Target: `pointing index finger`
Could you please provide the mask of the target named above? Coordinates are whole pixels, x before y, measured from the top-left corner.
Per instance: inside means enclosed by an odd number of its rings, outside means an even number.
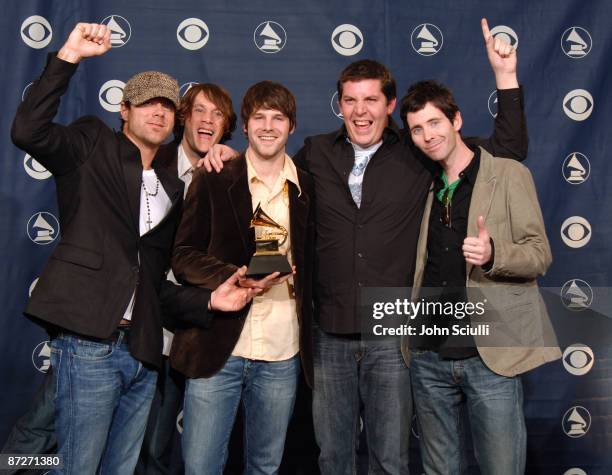
[[[491,34],[489,28],[488,23],[486,18],[482,18],[481,21],[481,25],[483,36],[485,40],[485,42],[488,42],[491,37]]]

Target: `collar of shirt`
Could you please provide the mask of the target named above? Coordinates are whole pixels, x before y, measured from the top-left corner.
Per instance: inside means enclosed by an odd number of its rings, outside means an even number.
[[[282,191],[285,181],[291,181],[298,189],[298,196],[302,195],[296,167],[289,155],[285,154],[284,160],[284,164],[273,187],[269,195],[274,196]],[[247,167],[247,176],[249,184],[256,180],[263,184],[264,182],[258,175],[251,161],[249,150],[245,152]]]
[[[187,174],[191,174],[194,172],[194,168],[191,163],[186,153],[183,148],[182,143],[178,147],[177,165],[178,171],[178,178],[185,182]]]
[[[462,179],[463,181],[467,181],[472,185],[474,185],[476,180],[479,168],[480,156],[480,147],[469,147],[474,152],[474,156],[470,162],[459,174],[459,179]],[[440,167],[436,175],[436,185],[434,191],[437,195],[445,188],[445,184],[443,178],[442,180],[443,169]]]
[[[347,141],[349,141],[353,147],[356,156],[359,155],[368,155],[368,154],[372,155],[379,149],[383,142],[382,140],[377,143],[365,148],[351,142],[349,138],[347,136]]]

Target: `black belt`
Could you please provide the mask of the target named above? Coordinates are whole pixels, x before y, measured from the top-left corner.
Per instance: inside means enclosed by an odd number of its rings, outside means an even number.
[[[130,333],[131,325],[119,325],[108,338],[100,338],[88,336],[83,338],[96,342],[103,343],[112,343],[116,342],[120,335],[123,331],[123,337],[122,341],[129,344],[129,337]]]

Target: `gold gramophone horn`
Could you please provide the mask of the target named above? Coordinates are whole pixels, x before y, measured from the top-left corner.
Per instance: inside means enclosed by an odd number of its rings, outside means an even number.
[[[260,203],[258,204],[251,220],[250,225],[251,229],[257,226],[272,228],[276,231],[266,231],[256,240],[275,240],[279,241],[279,247],[284,244],[288,236],[288,232],[286,228],[276,222],[262,210]]]

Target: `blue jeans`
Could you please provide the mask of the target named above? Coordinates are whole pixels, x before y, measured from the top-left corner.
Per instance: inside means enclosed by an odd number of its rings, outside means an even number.
[[[186,475],[222,475],[228,455],[228,444],[239,403],[242,399],[244,411],[244,427],[245,475],[276,474],[281,463],[288,424],[293,411],[300,368],[299,354],[287,360],[275,362],[257,361],[231,356],[220,371],[209,378],[188,379],[186,383],[184,409],[182,444]]]
[[[133,473],[141,446],[150,406],[154,394],[157,372],[144,366],[130,355],[124,332],[120,331],[116,340],[111,342],[96,342],[70,334],[62,334],[51,341],[51,363],[56,376],[55,419],[58,452],[64,458],[64,469],[53,473],[82,475],[94,474],[99,470],[99,474],[127,475]]]
[[[23,454],[48,454],[55,453],[56,443],[54,431],[54,415],[55,407],[54,402],[55,386],[55,379],[52,370],[49,370],[44,379],[43,385],[38,389],[33,401],[27,412],[19,418],[13,427],[2,449],[2,453]],[[3,470],[2,474],[9,475],[20,473],[35,473],[36,471],[15,470]]]
[[[158,386],[152,403],[144,438],[136,469],[134,475],[165,475],[182,472],[182,463],[178,462],[172,466],[173,443],[175,438],[177,417],[180,411],[183,400],[185,379],[183,375],[170,368],[168,357],[164,359],[164,378]]]
[[[420,442],[424,471],[428,474],[444,475],[461,474],[464,470],[461,449],[464,443],[461,425],[461,406],[465,404],[470,424],[475,454],[481,473],[496,475],[519,475],[525,472],[526,446],[526,430],[523,409],[523,395],[520,377],[504,377],[492,372],[478,356],[460,360],[441,360],[436,352],[412,350],[411,355],[411,373],[415,407],[420,430]]]
[[[26,413],[19,418],[12,429],[2,449],[2,453],[25,454],[47,454],[54,453],[56,442],[54,434],[54,407],[55,381],[53,371],[49,370],[45,376],[42,386],[38,389],[32,402]]]
[[[408,450],[412,411],[409,371],[401,355],[399,340],[387,341],[380,340],[368,341],[326,333],[314,326],[314,366],[313,419],[316,439],[321,451],[319,464],[322,475],[352,475],[356,473],[356,450],[359,433],[360,404],[363,405],[363,422],[367,438],[369,474],[408,475]]]

